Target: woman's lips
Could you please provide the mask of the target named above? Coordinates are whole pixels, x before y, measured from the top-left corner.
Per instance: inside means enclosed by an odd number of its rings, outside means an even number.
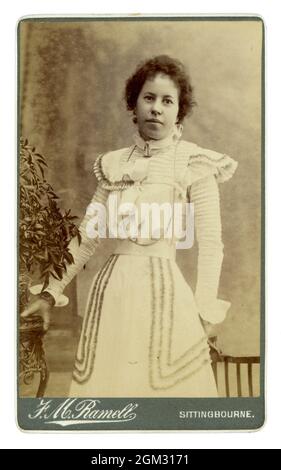
[[[146,122],[157,124],[162,124],[160,125],[164,124],[160,121],[158,120],[147,120]]]

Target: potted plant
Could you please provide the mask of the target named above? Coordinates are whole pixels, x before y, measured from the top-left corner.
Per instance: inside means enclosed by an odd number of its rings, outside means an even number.
[[[29,145],[28,140],[21,137],[20,145],[19,192],[19,306],[20,312],[25,308],[30,298],[30,288],[32,280],[38,280],[42,292],[48,285],[51,276],[61,280],[67,264],[73,263],[73,257],[68,248],[69,242],[76,235],[80,244],[81,236],[78,228],[73,221],[77,217],[72,215],[70,210],[62,211],[57,204],[58,198],[52,186],[45,178],[45,172],[47,165],[44,156],[37,152],[35,147]],[[32,316],[20,320],[20,376],[25,383],[32,381],[35,372],[39,372],[41,376],[40,385],[36,396],[41,396],[47,380],[47,370],[42,341],[44,333],[41,317]]]

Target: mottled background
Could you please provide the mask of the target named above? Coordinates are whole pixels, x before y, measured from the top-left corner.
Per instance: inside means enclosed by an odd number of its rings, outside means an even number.
[[[198,105],[185,123],[183,138],[231,156],[240,163],[233,179],[220,186],[225,254],[218,296],[232,303],[227,319],[217,330],[220,346],[226,354],[259,355],[260,288],[261,134],[261,65],[262,23],[258,21],[208,21],[204,20],[164,21],[107,21],[87,20],[71,21],[66,19],[62,21],[23,21],[20,25],[20,85],[21,133],[46,156],[49,167],[48,176],[60,198],[62,207],[70,208],[80,219],[95,189],[96,182],[91,170],[95,157],[102,152],[130,145],[134,126],[124,104],[123,95],[125,81],[132,72],[139,61],[152,55],[165,53],[178,58],[186,65],[191,76]],[[93,273],[100,267],[111,248],[111,242],[106,241],[68,290],[68,294],[75,297],[76,284],[79,314],[83,315],[86,296]],[[178,263],[193,289],[196,280],[196,249],[187,251],[179,250]]]

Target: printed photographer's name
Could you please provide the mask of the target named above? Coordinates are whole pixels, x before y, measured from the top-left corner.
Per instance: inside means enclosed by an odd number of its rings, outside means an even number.
[[[99,238],[139,239],[144,240],[156,240],[162,238],[178,240],[176,249],[187,249],[192,247],[194,242],[194,203],[189,203],[177,202],[172,204],[168,202],[159,203],[155,202],[150,203],[142,202],[138,204],[130,202],[124,202],[120,203],[118,198],[114,193],[108,197],[106,205],[98,202],[91,203],[87,208],[88,221],[85,228],[87,236],[92,239]]]
[[[125,422],[134,420],[137,415],[135,411],[138,407],[138,403],[129,403],[120,409],[102,409],[100,406],[102,400],[94,399],[85,399],[69,398],[58,404],[54,400],[50,399],[49,400],[41,399],[33,412],[29,413],[28,417],[32,420],[42,419],[48,424],[57,424],[62,426],[66,426],[74,424]]]

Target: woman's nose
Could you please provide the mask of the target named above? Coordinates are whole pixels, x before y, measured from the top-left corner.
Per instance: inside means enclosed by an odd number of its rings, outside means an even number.
[[[151,112],[154,113],[160,114],[162,111],[162,106],[160,101],[156,100],[152,103]]]

